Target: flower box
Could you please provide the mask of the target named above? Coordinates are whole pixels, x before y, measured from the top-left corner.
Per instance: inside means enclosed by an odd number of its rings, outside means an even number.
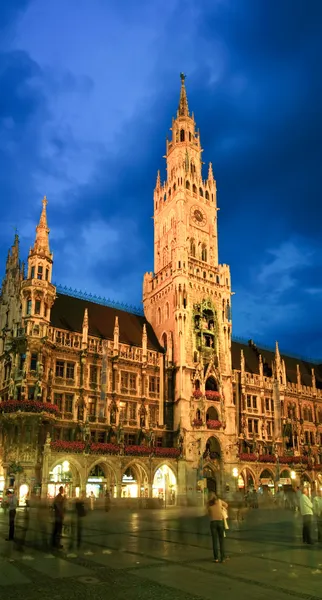
[[[54,451],[70,453],[80,453],[84,452],[85,448],[85,442],[79,441],[69,441],[57,440],[52,442],[51,443],[51,449]]]
[[[219,420],[208,420],[207,423],[207,428],[210,429],[219,429],[221,428],[222,424]]]
[[[259,462],[266,463],[275,463],[276,461],[276,456],[274,455],[260,455],[259,458]]]
[[[249,462],[254,462],[258,459],[257,458],[256,454],[246,453],[242,453],[239,455],[239,459],[242,461]]]
[[[203,395],[201,390],[199,389],[195,390],[193,392],[193,397],[197,399],[201,398],[202,396]]]
[[[207,400],[214,400],[212,401],[219,400],[220,398],[220,392],[218,391],[213,391],[209,390],[205,392],[205,393]]]
[[[91,453],[96,454],[106,454],[115,455],[119,454],[120,448],[121,447],[117,444],[109,443],[91,443],[90,448]]]
[[[155,456],[160,457],[176,458],[180,456],[180,449],[176,448],[175,448],[156,447],[155,450]]]
[[[4,413],[15,413],[19,411],[21,412],[34,413],[39,413],[46,412],[54,415],[58,414],[58,409],[57,405],[37,401],[27,400],[17,401],[19,400],[8,400],[0,403],[0,411]]]
[[[202,419],[194,419],[193,422],[193,426],[199,427],[203,425],[203,423]]]
[[[149,456],[151,453],[151,448],[147,446],[132,445],[128,445],[126,446],[125,447],[125,454],[130,455]]]

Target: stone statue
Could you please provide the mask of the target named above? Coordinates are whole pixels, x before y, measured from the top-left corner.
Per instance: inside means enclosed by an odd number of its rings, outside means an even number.
[[[119,424],[117,430],[117,443],[119,444],[123,444],[124,442],[124,432],[123,428],[121,424]]]
[[[51,439],[50,434],[51,433],[47,432],[45,444],[48,448],[49,447],[51,443]]]
[[[14,398],[15,388],[15,383],[13,378],[11,376],[10,380],[8,394],[9,398]]]
[[[153,448],[155,444],[155,433],[152,428],[149,433],[148,439],[150,448]]]

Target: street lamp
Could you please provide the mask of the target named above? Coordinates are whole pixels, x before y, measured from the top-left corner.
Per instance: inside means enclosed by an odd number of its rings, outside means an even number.
[[[296,479],[296,474],[294,470],[292,470],[290,474],[291,479],[294,480]]]

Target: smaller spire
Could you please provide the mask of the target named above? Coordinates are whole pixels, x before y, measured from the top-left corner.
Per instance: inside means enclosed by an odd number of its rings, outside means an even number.
[[[158,170],[157,173],[156,185],[156,189],[160,189],[161,185],[160,170]]]
[[[278,342],[276,340],[275,353],[275,359],[279,364],[281,359],[280,355]]]
[[[213,163],[209,162],[208,175],[208,181],[213,181],[214,179],[212,164]]]
[[[119,350],[119,325],[118,316],[115,317],[115,322],[113,335],[114,339],[113,350],[114,355],[117,355]]]
[[[301,387],[301,375],[300,368],[299,364],[296,365],[297,379],[297,383],[298,387]]]
[[[311,370],[312,383],[312,387],[315,391],[316,389],[316,382],[315,371],[313,367]]]
[[[82,347],[83,349],[87,347],[88,341],[88,327],[89,323],[88,318],[88,309],[86,308],[84,312],[83,322],[82,327]]]
[[[34,246],[33,251],[36,252],[43,252],[50,255],[49,242],[49,230],[47,222],[47,214],[46,209],[48,201],[45,195],[42,202],[42,210],[40,218],[39,223],[36,228],[36,237]]]
[[[189,111],[187,97],[185,85],[185,81],[186,77],[184,73],[180,73],[181,83],[180,97],[178,111],[178,116],[189,116]]]

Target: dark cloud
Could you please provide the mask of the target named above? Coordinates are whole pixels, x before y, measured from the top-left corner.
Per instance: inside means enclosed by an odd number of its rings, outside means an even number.
[[[180,70],[188,70],[187,84],[189,103],[200,129],[205,162],[212,160],[218,188],[220,260],[231,265],[234,296],[233,310],[235,334],[258,338],[261,342],[272,343],[279,338],[282,347],[297,353],[319,354],[321,284],[320,280],[321,244],[320,166],[322,151],[322,86],[320,72],[322,53],[322,3],[293,0],[261,2],[254,0],[179,2],[162,22],[154,41],[155,61],[154,70],[145,82],[146,95],[121,123],[111,143],[96,147],[94,167],[89,177],[69,176],[66,164],[79,157],[87,142],[67,127],[59,127],[47,133],[45,154],[40,142],[46,124],[50,121],[54,103],[49,107],[48,96],[60,98],[62,94],[84,94],[84,103],[99,82],[86,72],[82,77],[69,72],[45,71],[23,51],[0,56],[0,86],[7,89],[0,101],[0,134],[5,143],[1,147],[5,166],[0,180],[1,192],[13,201],[22,185],[28,197],[35,193],[34,172],[51,176],[52,182],[65,182],[59,203],[49,206],[55,256],[55,279],[95,292],[138,303],[143,273],[153,268],[152,194],[158,167],[164,173],[165,137],[177,108]],[[154,22],[156,15],[147,1],[141,9],[127,14],[124,29]],[[121,51],[129,54],[128,71],[119,73],[122,83],[131,70],[131,48],[127,48],[125,35]],[[110,8],[120,16],[124,10],[119,2]],[[102,122],[109,118],[103,103],[100,109]],[[109,78],[102,63],[102,78]],[[22,147],[15,143],[22,135]],[[16,3],[22,10],[26,3]],[[9,13],[10,20],[18,13]]]

